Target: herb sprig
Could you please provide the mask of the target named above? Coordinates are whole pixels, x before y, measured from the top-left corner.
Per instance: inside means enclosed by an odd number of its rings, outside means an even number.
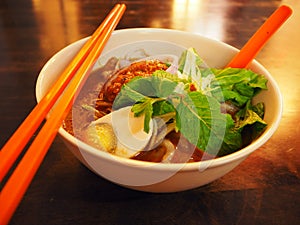
[[[167,118],[168,122],[175,123],[175,130],[181,132],[189,141],[200,149],[209,153],[217,155],[225,155],[240,149],[245,143],[242,136],[250,131],[251,135],[250,141],[255,138],[264,130],[267,125],[263,119],[264,109],[263,103],[252,105],[252,98],[262,90],[267,89],[266,85],[267,81],[262,75],[257,74],[250,70],[230,68],[222,69],[211,69],[206,66],[204,62],[193,48],[189,48],[183,53],[179,62],[177,75],[171,74],[165,71],[156,71],[149,77],[136,77],[122,87],[120,92],[114,102],[113,109],[117,109],[130,105],[136,117],[145,114],[144,129],[147,133],[149,130],[149,121],[154,117]],[[235,116],[224,113],[220,111],[221,105],[225,102],[229,102],[234,105],[239,109]],[[196,90],[190,88],[196,86]]]

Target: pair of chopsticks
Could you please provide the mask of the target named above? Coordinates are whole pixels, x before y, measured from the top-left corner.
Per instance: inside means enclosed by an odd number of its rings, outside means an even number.
[[[27,144],[32,136],[37,130],[55,103],[57,104],[52,111],[41,129],[12,174],[8,179],[0,194],[0,225],[7,224],[17,207],[45,156],[61,125],[68,112],[71,108],[76,95],[84,83],[87,78],[89,73],[102,51],[112,32],[116,27],[122,16],[126,8],[125,4],[117,4],[108,15],[98,28],[81,49],[64,71],[50,90],[41,100],[23,122],[0,151],[0,183],[4,178]],[[59,101],[56,100],[61,97]]]

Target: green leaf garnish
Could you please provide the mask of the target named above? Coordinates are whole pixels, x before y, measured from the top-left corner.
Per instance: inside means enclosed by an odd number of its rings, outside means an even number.
[[[225,68],[227,69],[215,69],[207,68],[205,64],[194,49],[191,48],[183,53],[179,65],[179,76],[163,71],[156,71],[149,77],[136,77],[122,87],[120,92],[116,98],[113,105],[113,109],[121,108],[125,106],[132,105],[132,110],[135,116],[145,115],[144,126],[144,131],[149,132],[149,123],[152,117],[159,117],[170,123],[175,123],[175,127],[176,131],[180,131],[189,141],[200,149],[215,155],[226,155],[239,149],[249,141],[242,139],[246,132],[251,132],[251,140],[257,137],[264,130],[267,125],[263,119],[264,111],[264,107],[262,103],[255,105],[251,104],[251,99],[261,91],[267,89],[266,85],[267,81],[264,77],[249,70],[245,69]],[[221,113],[220,106],[224,101],[228,101],[235,105],[239,110],[234,117],[228,114]],[[190,85],[196,83],[197,89],[192,91],[190,89]],[[188,59],[193,59],[192,64]],[[202,82],[206,82],[204,86]]]

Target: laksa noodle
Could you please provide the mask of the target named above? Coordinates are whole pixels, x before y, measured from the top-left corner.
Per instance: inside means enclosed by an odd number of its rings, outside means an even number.
[[[247,69],[227,68],[223,69],[209,68],[193,47],[185,50],[178,57],[172,55],[144,56],[136,59],[112,57],[102,66],[94,70],[80,92],[72,108],[62,126],[65,130],[79,139],[98,149],[113,154],[137,160],[156,162],[175,163],[194,162],[223,156],[234,152],[248,145],[262,133],[268,124],[263,120],[265,108],[262,102],[253,104],[253,97],[263,90],[267,89],[267,81],[265,77]]]

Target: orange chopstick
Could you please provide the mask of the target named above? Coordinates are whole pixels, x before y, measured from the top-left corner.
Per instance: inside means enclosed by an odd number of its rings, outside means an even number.
[[[268,40],[277,30],[289,17],[292,13],[292,9],[285,5],[282,5],[274,12],[256,32],[249,40],[235,57],[230,61],[226,67],[239,68],[246,68],[251,61],[252,61],[260,50]]]
[[[41,100],[35,107],[19,127],[3,147],[0,152],[0,183],[5,175],[9,170],[25,146],[44,119],[49,111],[52,107],[76,72],[79,68],[81,64],[86,58],[89,53],[96,42],[99,35],[103,32],[104,28],[120,8],[120,4],[117,4],[98,28],[67,67],[59,78],[49,91]]]
[[[84,61],[71,81],[55,107],[48,118],[22,159],[0,193],[0,224],[2,225],[7,224],[17,207],[29,185],[40,165],[59,129],[63,120],[70,109],[77,92],[79,91],[96,61],[102,51],[112,32],[121,18],[126,8],[124,4],[119,4],[113,10],[113,15],[108,17],[112,20],[105,20],[105,24],[101,26],[101,32],[97,34],[102,36],[96,37],[95,46],[90,49],[85,61]]]

